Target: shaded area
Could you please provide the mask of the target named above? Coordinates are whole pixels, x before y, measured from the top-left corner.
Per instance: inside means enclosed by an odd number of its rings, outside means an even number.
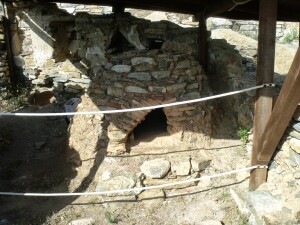
[[[37,118],[29,117],[2,117],[0,120],[1,127],[0,132],[0,190],[6,192],[49,192],[50,190],[62,192],[68,192],[68,186],[71,180],[76,176],[77,172],[73,170],[69,160],[69,154],[73,154],[73,158],[79,155],[68,149],[68,134],[67,129],[68,125],[63,117],[54,117],[50,118],[44,117]],[[52,211],[52,206],[45,206],[43,197],[37,199],[22,197],[14,197],[0,196],[0,216],[7,219],[11,223],[22,224],[22,218],[30,212],[40,211],[45,215],[49,213],[49,207]],[[61,112],[60,106],[55,105],[49,105],[40,110],[35,107],[27,107],[17,112],[44,112],[48,111]],[[30,211],[28,207],[30,204]]]
[[[135,50],[135,47],[131,44],[128,41],[122,34],[120,31],[116,31],[111,40],[111,42],[109,46],[108,47],[107,52],[113,54],[118,54],[126,51]]]
[[[156,109],[151,111],[147,116],[146,114],[145,120],[140,123],[133,131],[134,137],[135,140],[139,141],[149,136],[150,135],[152,136],[159,135],[167,131],[167,119],[165,114],[162,109]]]

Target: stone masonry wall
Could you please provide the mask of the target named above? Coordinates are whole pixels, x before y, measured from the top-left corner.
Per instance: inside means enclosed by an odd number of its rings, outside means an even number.
[[[189,55],[172,53],[165,50],[162,52],[156,50],[145,53],[128,52],[114,56],[108,61],[113,62],[104,71],[102,76],[95,79],[89,92],[88,96],[83,97],[83,101],[79,106],[79,110],[85,111],[87,107],[105,109],[112,109],[129,108],[156,105],[165,103],[198,98],[203,94],[208,95],[208,89],[205,75],[200,65]],[[207,142],[211,134],[211,113],[212,107],[207,104],[198,104],[184,105],[175,107],[165,108],[163,110],[167,118],[167,130],[170,135],[175,135],[177,139],[193,143],[199,147]],[[131,113],[108,115],[101,118],[103,124],[107,124],[107,133],[102,133],[101,137],[108,137],[109,141],[107,151],[113,153],[121,153],[126,151],[126,145],[128,137],[136,126],[143,120],[150,110],[145,110]],[[72,147],[77,149],[85,147],[91,144],[91,139],[95,140],[92,130],[88,125],[83,128],[89,139],[85,137],[86,141],[76,139],[78,133],[82,133],[82,127],[75,124],[83,124],[84,117],[79,116],[74,118],[73,125],[70,130],[72,139],[70,141]]]
[[[258,39],[258,31],[259,25],[258,21],[250,21],[236,20],[232,20],[217,18],[210,18],[207,20],[207,24],[208,30],[219,29],[230,29],[246,36],[250,37],[254,39]],[[277,40],[278,40],[282,39],[286,32],[288,27],[286,22],[277,22],[276,32],[276,36]]]
[[[16,14],[19,22],[19,28],[17,36],[19,40],[15,43],[21,43],[19,52],[15,57],[16,63],[22,76],[26,77],[32,83],[33,87],[41,90],[42,88],[54,91],[55,93],[62,94],[68,93],[73,96],[79,96],[87,90],[91,83],[91,77],[96,75],[100,72],[102,67],[107,64],[108,60],[105,55],[115,49],[110,48],[111,42],[115,40],[116,36],[121,35],[128,43],[131,49],[145,50],[155,39],[163,41],[167,40],[181,44],[174,47],[179,48],[185,53],[197,54],[196,47],[197,34],[194,29],[185,29],[166,21],[162,23],[151,23],[150,21],[138,19],[127,14],[117,17],[114,14],[101,16],[92,16],[86,13],[80,13],[75,16],[69,14],[63,11],[58,10],[55,5],[51,5],[46,9],[42,6],[38,6],[29,10],[18,11]],[[185,43],[185,36],[188,36],[190,41]]]

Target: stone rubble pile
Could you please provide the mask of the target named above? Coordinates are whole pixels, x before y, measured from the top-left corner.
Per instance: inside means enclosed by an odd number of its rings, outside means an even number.
[[[139,168],[132,168],[114,160],[109,162],[110,166],[105,165],[107,161],[101,167],[107,169],[100,174],[100,179],[98,179],[97,184],[96,191],[103,191],[118,190],[142,187],[161,185],[197,178],[210,166],[211,160],[200,154],[191,157],[181,158],[179,156],[171,158],[157,158],[150,160],[143,161],[142,159],[139,159],[141,164]],[[106,200],[111,200],[129,199],[134,200],[138,199],[144,201],[148,204],[150,202],[154,203],[161,202],[165,197],[165,191],[172,189],[180,189],[192,186],[196,186],[199,182],[190,182],[192,183],[180,184],[173,186],[168,186],[163,188],[143,191],[137,191],[125,192],[113,194],[109,194],[103,197]],[[122,166],[123,170],[118,172],[119,169],[113,168],[117,165]],[[123,175],[119,175],[120,172]]]

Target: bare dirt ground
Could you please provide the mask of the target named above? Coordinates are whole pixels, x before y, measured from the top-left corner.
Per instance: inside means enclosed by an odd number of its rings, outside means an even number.
[[[0,211],[0,224],[67,224],[73,220],[83,218],[93,218],[96,224],[109,224],[115,222],[119,224],[200,224],[204,221],[209,220],[221,221],[225,224],[246,224],[246,219],[239,214],[237,209],[229,194],[229,188],[240,186],[247,186],[247,181],[241,182],[234,176],[199,182],[197,186],[189,187],[182,189],[165,190],[166,200],[160,198],[141,201],[134,198],[115,197],[111,198],[95,196],[88,197],[84,196],[76,198],[70,197],[47,198],[17,197],[0,197],[1,206]],[[0,181],[1,191],[30,192],[68,192],[70,181],[77,174],[67,160],[68,146],[67,124],[64,118],[48,117],[37,118],[25,117],[0,117],[1,126],[0,135],[1,152]],[[185,157],[202,152],[212,158],[211,166],[200,176],[222,172],[246,166],[249,160],[242,149],[240,141],[236,135],[236,130],[226,127],[231,123],[229,119],[225,119],[216,129],[216,139],[211,139],[211,145],[204,149],[191,148],[188,143],[170,143],[170,138],[161,134],[147,137],[137,142],[132,146],[130,154],[120,157],[107,157],[103,162],[99,170],[113,170],[122,175],[138,169],[144,160],[162,157]],[[50,105],[42,108],[30,107],[22,110],[22,112],[56,112],[61,110],[58,106]],[[109,220],[110,214],[116,221]]]

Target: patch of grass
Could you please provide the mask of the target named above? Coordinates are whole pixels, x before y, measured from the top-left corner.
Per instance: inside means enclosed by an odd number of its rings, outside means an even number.
[[[105,214],[105,219],[110,223],[117,224],[119,221],[118,216],[111,214],[113,213],[107,212]]]
[[[229,191],[226,191],[226,190],[222,192],[222,198],[225,199],[229,197],[230,195]]]
[[[241,143],[242,141],[242,150],[245,151],[246,149],[246,147],[248,139],[249,134],[249,130],[244,128],[240,128],[239,132]]]
[[[284,37],[283,42],[286,43],[291,43],[292,41],[300,39],[299,38],[299,30],[295,28],[292,28],[290,32],[287,33]]]
[[[249,220],[248,217],[245,215],[239,214],[238,217],[239,215],[238,221],[238,225],[248,225],[249,223],[248,224]]]

